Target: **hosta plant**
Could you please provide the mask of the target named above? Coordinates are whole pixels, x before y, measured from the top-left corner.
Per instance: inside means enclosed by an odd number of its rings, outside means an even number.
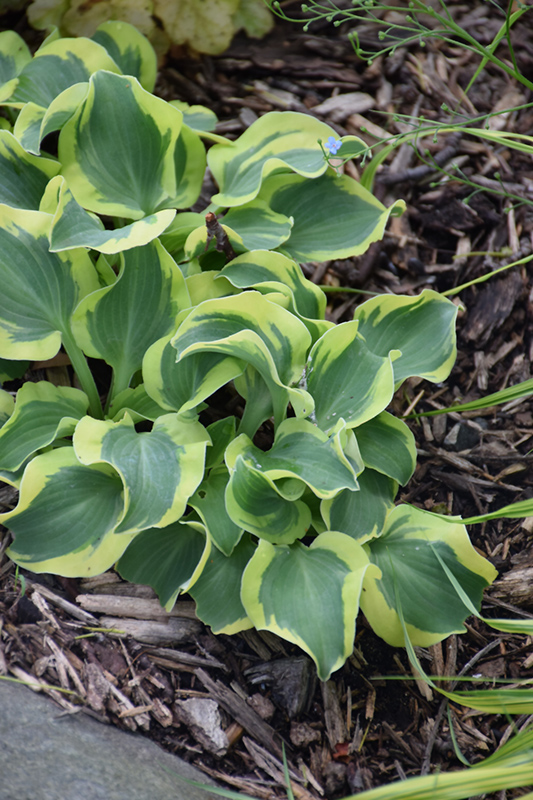
[[[13,534],[9,556],[26,569],[69,576],[93,576],[114,566],[128,580],[150,584],[168,610],[182,591],[196,599],[198,615],[217,632],[230,633],[253,627],[271,630],[310,653],[323,680],[351,654],[359,604],[376,632],[393,645],[403,645],[405,629],[415,644],[428,645],[458,630],[496,572],[473,548],[463,525],[407,505],[394,505],[398,486],[408,482],[415,468],[415,441],[407,425],[387,411],[395,390],[411,375],[439,382],[446,378],[455,360],[455,305],[431,290],[414,297],[382,295],[358,305],[353,320],[336,325],[325,319],[325,294],[303,276],[299,262],[356,256],[381,237],[389,214],[403,211],[401,200],[388,209],[350,177],[337,174],[330,157],[357,153],[364,144],[354,136],[337,141],[334,129],[310,116],[288,112],[265,114],[233,142],[212,133],[215,120],[208,110],[154,97],[155,57],[145,38],[124,23],[105,23],[91,39],[49,38],[33,57],[15,32],[0,34],[0,98],[6,114],[0,136],[0,365],[5,380],[24,373],[28,362],[52,359],[62,347],[72,366],[73,386],[27,381],[15,394],[0,390],[0,477],[20,491],[18,505],[0,518]],[[199,201],[207,165],[218,188],[210,200]]]

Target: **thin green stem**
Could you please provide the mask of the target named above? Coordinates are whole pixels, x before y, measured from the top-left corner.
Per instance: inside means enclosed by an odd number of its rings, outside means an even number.
[[[516,266],[528,263],[533,260],[533,254],[498,268],[489,273],[465,283],[457,287],[442,293],[442,296],[446,297],[455,295],[467,288],[473,285],[484,282],[488,280],[498,273],[505,271]]]
[[[319,287],[325,294],[334,293],[363,294],[366,295],[379,296],[381,293],[364,290],[355,288],[345,287],[341,286],[319,285],[318,289]]]
[[[92,416],[98,419],[103,419],[103,411],[98,391],[92,374],[84,354],[76,343],[72,335],[69,331],[68,333],[63,333],[63,345],[70,359],[73,369],[79,380],[82,388],[89,400],[89,410]]]
[[[495,114],[488,114],[461,122],[451,123],[447,122],[428,125],[420,125],[415,130],[385,138],[368,147],[361,155],[363,159],[377,147],[383,147],[364,169],[361,178],[361,183],[365,188],[372,190],[373,181],[378,168],[392,152],[402,144],[418,140],[432,135],[435,137],[439,134],[454,133],[462,131],[465,135],[469,135],[496,141],[500,146],[527,152],[533,152],[533,146],[523,143],[521,139],[530,139],[533,143],[533,138],[525,135],[511,133],[499,136],[483,129],[472,128],[472,124],[481,123]],[[529,103],[509,109],[504,113],[531,107],[533,104]],[[531,203],[527,199],[514,196],[520,203]],[[467,182],[465,179],[450,175],[450,177]],[[514,197],[508,193],[504,191],[502,196]],[[479,187],[479,185],[471,182],[471,186]],[[440,172],[445,172],[442,168],[438,168]]]
[[[514,23],[525,12],[525,8],[521,13],[517,12],[518,16],[512,13],[513,0],[509,0],[506,16],[506,38],[511,58],[515,72],[519,75],[519,70],[516,58],[513,44],[511,40],[511,28]]]
[[[412,0],[405,9],[406,15],[405,24],[399,23],[389,24],[378,16],[375,12],[398,12],[399,7],[383,3],[376,3],[374,7],[362,4],[354,10],[339,10],[333,2],[328,7],[315,3],[307,9],[309,15],[304,21],[305,27],[315,21],[325,19],[337,25],[344,21],[366,21],[370,20],[387,27],[381,34],[382,38],[394,38],[394,43],[386,45],[382,50],[375,52],[363,52],[358,40],[357,31],[353,32],[350,37],[358,55],[366,60],[372,60],[393,50],[399,45],[406,46],[423,38],[438,38],[452,45],[457,45],[458,38],[464,48],[481,56],[481,70],[489,61],[528,88],[533,89],[533,83],[519,72],[510,38],[511,27],[530,7],[523,7],[512,13],[508,10],[501,28],[489,46],[485,47],[463,28],[454,21],[443,0],[439,0],[442,13],[430,7],[424,0]],[[509,42],[512,66],[495,55],[495,51],[503,37]],[[268,2],[272,11],[286,20],[294,22],[302,22],[302,20],[289,17],[281,8],[279,3]],[[417,19],[419,14],[428,16],[443,27],[439,30],[431,29]],[[478,69],[474,78],[480,73]]]

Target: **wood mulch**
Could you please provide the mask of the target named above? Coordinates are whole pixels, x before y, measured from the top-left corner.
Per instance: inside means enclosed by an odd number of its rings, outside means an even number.
[[[328,683],[318,684],[311,661],[293,646],[266,632],[215,637],[195,616],[193,603],[182,597],[170,615],[163,612],[150,589],[125,583],[113,572],[86,581],[24,574],[22,581],[3,554],[10,538],[5,531],[0,544],[0,674],[15,676],[48,693],[67,711],[85,714],[148,736],[227,786],[265,800],[285,797],[281,745],[286,747],[295,798],[337,798],[406,777],[461,767],[452,747],[446,702],[415,678],[404,651],[384,644],[360,616],[353,655]],[[218,131],[235,138],[263,112],[285,109],[308,112],[331,123],[339,133],[361,135],[369,141],[404,130],[401,114],[443,120],[442,103],[473,116],[531,101],[528,92],[489,67],[464,99],[462,92],[478,63],[462,49],[429,41],[424,49],[399,49],[393,58],[366,66],[357,60],[346,38],[347,27],[318,26],[307,33],[300,27],[281,22],[263,42],[239,38],[221,58],[193,57],[176,49],[164,63],[156,90],[161,96],[207,105],[219,115]],[[384,239],[360,258],[302,267],[316,283],[375,291],[414,294],[428,287],[442,292],[533,252],[533,209],[475,188],[501,189],[530,202],[533,186],[531,157],[490,146],[472,138],[452,136],[417,144],[426,162],[436,159],[445,170],[453,160],[475,185],[474,189],[448,179],[420,160],[414,147],[402,146],[377,176],[376,193],[387,205],[402,196],[408,203],[407,214],[391,221]],[[419,450],[418,470],[398,499],[426,508],[470,517],[533,496],[533,404],[527,399],[482,412],[438,416],[412,424]],[[531,377],[533,349],[532,266],[526,264],[460,294],[458,358],[450,379],[441,386],[411,379],[394,399],[394,412],[429,410],[480,397]],[[464,633],[419,653],[425,670],[437,676],[476,678],[475,687],[490,688],[499,679],[515,680],[533,677],[533,639],[499,633],[471,618]],[[497,582],[485,593],[484,615],[533,618],[533,519],[488,522],[471,528],[472,543],[500,570]],[[456,739],[466,759],[477,763],[511,735],[513,726],[505,716],[474,712],[452,704],[451,715]],[[458,22],[488,44],[501,23],[490,3],[448,4]],[[515,32],[516,54],[523,74],[533,77],[533,15],[528,14]],[[337,322],[350,318],[362,295],[330,293],[329,317]],[[533,129],[533,111],[526,109],[497,119],[508,130],[525,133]],[[0,505],[3,511],[16,505],[16,491],[0,484]],[[19,13],[0,21],[35,40]],[[368,46],[379,41],[371,25],[359,31]],[[525,789],[497,794],[498,799],[520,797]],[[532,721],[523,715],[512,722],[518,729]]]

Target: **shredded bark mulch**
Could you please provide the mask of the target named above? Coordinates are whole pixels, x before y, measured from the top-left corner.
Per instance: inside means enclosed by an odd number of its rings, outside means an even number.
[[[147,735],[227,786],[265,800],[284,797],[282,746],[288,756],[292,788],[296,799],[337,798],[406,777],[461,767],[453,748],[446,702],[413,674],[405,652],[382,643],[360,616],[352,657],[326,684],[317,682],[312,662],[297,648],[266,632],[215,637],[195,616],[194,604],[182,597],[168,616],[148,588],[125,583],[113,572],[85,581],[17,573],[4,554],[10,536],[4,531],[0,547],[0,674],[13,676],[52,696],[63,709]],[[263,112],[285,109],[308,112],[332,124],[340,135],[359,134],[370,143],[406,129],[405,115],[444,121],[443,104],[471,117],[531,101],[528,92],[489,66],[466,97],[462,91],[477,68],[477,59],[460,48],[428,40],[424,48],[399,48],[394,57],[366,65],[356,57],[346,37],[348,27],[317,26],[310,31],[282,22],[261,43],[240,38],[219,58],[192,56],[177,49],[164,62],[156,91],[162,96],[210,106],[221,119],[217,131],[236,138]],[[366,291],[415,294],[428,287],[443,292],[533,252],[533,221],[532,200],[533,170],[530,157],[454,134],[400,147],[377,175],[375,192],[385,205],[404,197],[409,209],[364,256],[340,262],[303,265],[306,275],[317,283]],[[429,509],[472,517],[533,496],[533,404],[527,399],[479,412],[443,415],[411,423],[419,450],[418,470],[398,499]],[[460,293],[458,360],[450,378],[442,386],[411,379],[394,398],[396,414],[447,407],[455,400],[470,401],[532,377],[532,266],[524,265]],[[458,688],[491,688],[499,680],[533,678],[533,642],[530,637],[498,633],[472,618],[463,633],[418,653],[428,674],[448,677],[445,688],[454,687],[456,678],[475,678],[477,683],[461,682]],[[470,528],[473,544],[499,569],[499,578],[484,596],[483,615],[533,618],[533,519],[490,522]],[[481,760],[533,719],[480,713],[451,704],[451,719],[460,749],[471,763]],[[458,22],[488,45],[501,23],[490,3],[447,4]],[[533,16],[527,13],[515,33],[515,51],[522,73],[533,77]],[[336,322],[352,318],[354,306],[366,295],[331,292],[328,317]],[[527,109],[496,118],[494,124],[522,134],[533,131],[533,112]],[[0,20],[36,43],[19,12]],[[0,484],[0,506],[4,511],[16,505],[16,491]],[[367,24],[359,32],[367,47],[379,45],[375,28]],[[471,186],[453,180],[452,162],[459,165]],[[519,798],[526,789],[500,793],[497,798]],[[35,381],[47,376],[58,366],[34,372]],[[345,167],[356,177],[358,167]]]

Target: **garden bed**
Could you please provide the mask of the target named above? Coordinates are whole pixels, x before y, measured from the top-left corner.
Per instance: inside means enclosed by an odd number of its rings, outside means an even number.
[[[67,711],[81,709],[105,721],[148,736],[231,787],[260,798],[283,797],[282,742],[286,747],[295,797],[332,799],[414,775],[458,768],[444,700],[413,675],[405,651],[387,646],[360,617],[353,656],[325,685],[315,681],[313,663],[295,647],[269,633],[248,632],[216,637],[195,618],[193,604],[183,596],[170,616],[162,612],[151,590],[125,583],[113,572],[86,581],[25,574],[25,586],[5,557],[0,565],[0,672],[75,691],[77,698],[46,689]],[[438,119],[444,102],[449,108],[463,102],[464,113],[479,114],[528,102],[527,93],[488,67],[464,100],[462,91],[478,64],[466,51],[433,41],[422,48],[399,49],[392,59],[365,66],[354,54],[343,27],[319,26],[308,31],[281,21],[262,42],[238,38],[221,57],[192,56],[177,48],[164,61],[155,93],[210,107],[220,119],[217,131],[236,138],[261,114],[274,110],[305,111],[332,125],[342,135],[380,136],[380,130],[399,132],[403,115]],[[335,287],[399,294],[416,294],[425,288],[446,291],[533,252],[533,215],[528,204],[509,210],[510,200],[447,179],[432,166],[433,157],[444,170],[454,158],[473,184],[531,200],[533,173],[529,157],[455,135],[423,143],[431,152],[422,165],[411,145],[403,145],[377,176],[375,193],[386,206],[403,197],[408,213],[392,220],[383,241],[372,245],[364,256],[340,262],[304,264],[305,277],[330,288],[328,318],[338,323],[352,318],[354,306],[366,295],[333,291]],[[526,399],[481,412],[444,415],[409,423],[417,441],[419,459],[415,475],[398,499],[426,509],[471,517],[532,496],[533,405]],[[460,293],[457,364],[443,386],[409,379],[394,398],[397,416],[473,400],[532,377],[531,268],[519,267]],[[533,649],[530,637],[497,633],[472,617],[465,632],[419,653],[426,671],[438,676],[484,679],[476,687],[489,688],[494,680],[531,678]],[[500,572],[497,582],[485,593],[484,616],[533,617],[533,525],[527,520],[489,522],[470,528],[473,544]],[[470,763],[485,757],[513,732],[509,719],[453,706],[451,714],[458,745]],[[486,3],[449,6],[457,21],[490,43],[500,23]],[[219,706],[225,739],[214,722],[211,731],[200,733],[188,700],[213,698]],[[523,75],[533,74],[532,19],[530,13],[516,30],[515,49]],[[531,132],[532,110],[512,112],[504,121],[507,131]],[[35,45],[38,38],[14,12],[0,21]],[[34,380],[38,380],[68,368],[59,364],[34,365]],[[0,487],[1,511],[16,505],[15,491]],[[100,631],[87,636],[88,627],[131,632],[128,636]],[[361,32],[369,44],[377,39],[371,26]],[[518,717],[513,724],[521,729],[527,717]]]

